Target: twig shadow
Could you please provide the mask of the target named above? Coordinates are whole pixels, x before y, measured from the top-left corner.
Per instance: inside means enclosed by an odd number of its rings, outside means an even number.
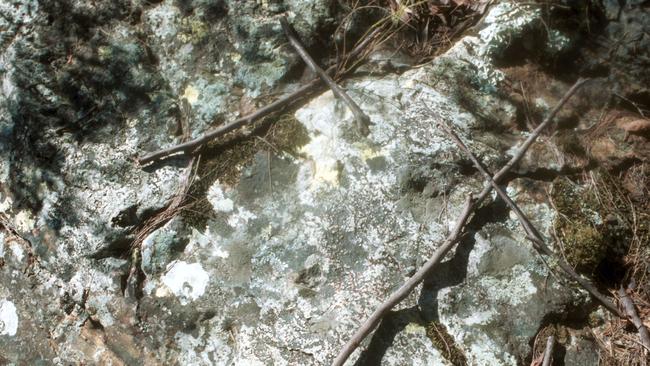
[[[466,228],[469,235],[465,235],[456,248],[452,257],[446,261],[439,264],[435,269],[424,281],[417,305],[412,307],[390,312],[382,321],[374,333],[368,346],[361,354],[354,366],[369,366],[380,365],[387,351],[393,344],[396,336],[405,329],[408,324],[413,323],[426,327],[429,323],[439,321],[438,302],[438,294],[441,289],[459,285],[465,281],[468,270],[469,256],[476,243],[474,234],[482,228],[486,223],[505,221],[508,217],[508,211],[504,201],[498,200],[479,208]]]

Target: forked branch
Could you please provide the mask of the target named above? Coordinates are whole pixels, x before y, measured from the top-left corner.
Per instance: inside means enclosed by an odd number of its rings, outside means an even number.
[[[367,136],[369,133],[370,118],[366,115],[356,103],[314,60],[309,54],[303,45],[299,37],[288,22],[286,17],[281,17],[280,22],[286,36],[292,46],[303,60],[313,72],[317,74],[320,78],[332,91],[335,95],[346,103],[353,114],[359,131],[362,135]]]
[[[560,267],[569,277],[577,282],[611,312],[618,316],[622,315],[612,301],[598,290],[589,280],[581,276],[564,260],[556,255],[545,243],[543,237],[517,205],[492,178],[492,176],[478,159],[452,129],[444,123],[440,123],[439,126],[446,131],[452,139],[466,154],[475,166],[501,198],[516,215],[527,235],[527,239],[531,241],[536,249],[544,255],[554,258]]]
[[[375,328],[386,314],[396,305],[409,295],[415,288],[435,267],[454,246],[458,241],[465,225],[473,212],[489,194],[492,188],[491,184],[487,184],[476,199],[468,198],[458,219],[455,228],[440,247],[436,250],[428,261],[410,278],[371,314],[369,318],[358,328],[348,342],[344,345],[332,364],[334,366],[342,366],[360,344]],[[543,122],[532,132],[509,162],[491,179],[498,183],[523,157],[528,149],[546,127],[551,123],[555,116],[571,97],[587,80],[581,78],[570,88]]]
[[[281,98],[261,108],[250,114],[233,121],[210,130],[203,135],[192,140],[150,153],[138,159],[139,165],[145,165],[156,160],[162,159],[177,153],[190,154],[197,150],[207,143],[219,137],[253,123],[273,113],[281,110],[299,101],[315,91],[320,87],[322,82],[320,78],[316,78],[303,86]],[[345,63],[349,60],[361,57],[367,49],[384,29],[379,26],[371,32],[348,53]],[[332,65],[324,72],[328,75],[332,75],[337,72],[339,65]],[[343,74],[351,72],[357,64],[353,62],[354,66],[343,71]]]

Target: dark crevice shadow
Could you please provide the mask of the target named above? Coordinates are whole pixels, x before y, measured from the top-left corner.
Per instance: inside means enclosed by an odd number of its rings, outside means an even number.
[[[363,351],[354,366],[372,366],[380,364],[387,351],[392,345],[397,334],[402,331],[410,323],[416,323],[425,327],[433,321],[439,321],[438,304],[438,294],[441,289],[461,284],[466,280],[469,256],[475,245],[474,234],[486,224],[496,222],[502,222],[508,219],[508,208],[502,200],[498,199],[478,209],[473,217],[466,226],[467,233],[456,248],[452,257],[446,261],[440,263],[435,269],[424,281],[421,293],[419,297],[417,306],[390,312],[382,321],[373,334],[370,343]]]
[[[357,366],[363,366],[380,365],[383,358],[386,352],[393,343],[395,338],[399,332],[403,331],[408,324],[414,322],[422,326],[426,325],[420,315],[420,309],[416,306],[408,308],[389,312],[382,320],[376,331],[374,332],[369,345],[365,350],[363,350],[360,357],[354,365]]]

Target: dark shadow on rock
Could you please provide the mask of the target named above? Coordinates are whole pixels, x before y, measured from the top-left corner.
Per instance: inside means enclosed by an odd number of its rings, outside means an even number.
[[[362,353],[360,357],[355,364],[355,366],[367,366],[380,365],[383,358],[388,348],[392,345],[397,334],[402,331],[410,323],[414,321],[421,325],[425,325],[421,318],[420,311],[416,306],[413,307],[390,312],[384,317],[376,330],[373,334],[370,344]]]

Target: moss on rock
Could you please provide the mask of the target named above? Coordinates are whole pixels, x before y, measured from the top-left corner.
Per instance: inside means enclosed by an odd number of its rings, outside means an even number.
[[[591,184],[587,187],[572,183],[568,178],[559,178],[554,181],[551,197],[558,213],[554,223],[554,229],[563,245],[564,254],[569,263],[579,271],[588,275],[598,277],[602,280],[607,280],[610,275],[610,264],[621,260],[626,253],[631,238],[627,222],[623,219],[627,208],[620,199],[617,187],[613,186],[615,182],[606,172],[596,171],[592,177]]]
[[[308,134],[305,128],[294,116],[292,112],[268,117],[259,123],[253,134],[260,138],[240,136],[235,137],[226,142],[218,141],[210,143],[201,155],[196,177],[187,195],[194,201],[183,212],[183,217],[189,225],[199,228],[203,228],[207,221],[215,213],[206,198],[207,190],[218,180],[223,184],[233,186],[239,182],[242,168],[252,163],[256,154],[261,150],[269,150],[276,154],[285,153],[296,156],[299,148],[309,142]]]
[[[453,337],[449,334],[445,325],[437,321],[431,321],[426,328],[427,335],[432,342],[432,343],[443,355],[446,359],[456,366],[464,366],[469,364],[461,348],[456,343]]]

